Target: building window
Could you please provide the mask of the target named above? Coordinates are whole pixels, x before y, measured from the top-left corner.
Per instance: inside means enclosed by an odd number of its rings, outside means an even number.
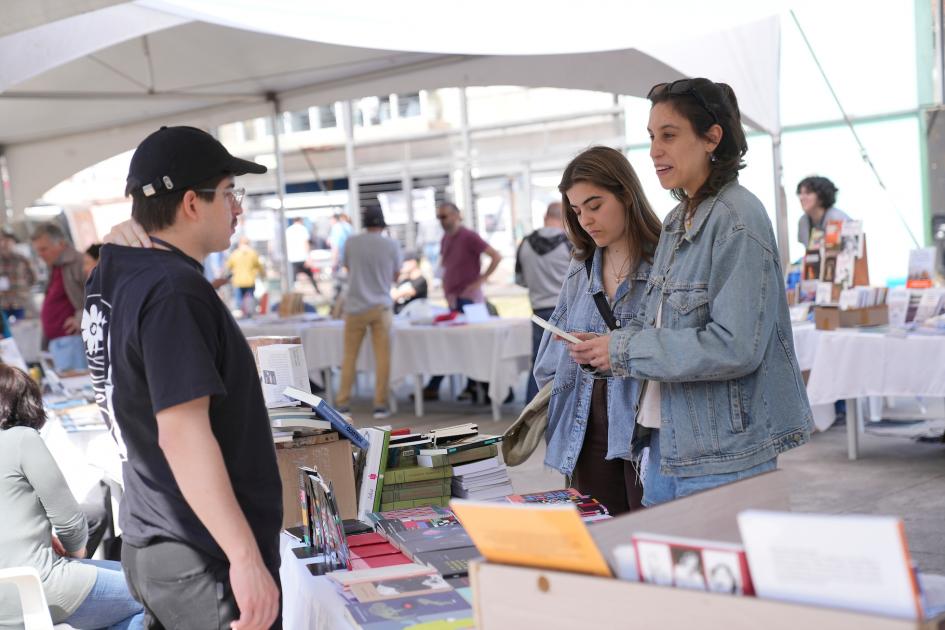
[[[337,127],[337,120],[336,116],[335,105],[331,104],[332,105],[317,106],[318,114],[319,128],[332,128]]]
[[[398,94],[397,97],[398,116],[403,118],[421,116],[420,97],[419,92],[411,92],[413,93]]]
[[[287,112],[283,114],[283,123],[286,132],[296,132],[307,131],[311,129],[311,122],[308,109],[297,112]]]

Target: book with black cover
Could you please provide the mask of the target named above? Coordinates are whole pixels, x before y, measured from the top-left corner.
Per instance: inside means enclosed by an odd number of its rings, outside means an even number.
[[[413,561],[428,564],[437,570],[445,578],[468,576],[468,565],[470,560],[482,558],[482,556],[474,546],[458,548],[416,553]]]

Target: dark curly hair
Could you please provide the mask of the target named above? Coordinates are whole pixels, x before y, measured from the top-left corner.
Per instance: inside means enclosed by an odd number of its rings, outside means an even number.
[[[648,97],[652,105],[665,102],[670,104],[674,110],[688,120],[699,137],[707,138],[709,129],[716,123],[722,128],[722,138],[713,153],[716,159],[711,163],[709,176],[691,200],[682,188],[672,189],[674,199],[687,202],[687,212],[694,212],[701,201],[716,194],[728,183],[737,178],[738,171],[745,167],[744,156],[749,148],[741,122],[737,99],[731,87],[723,83],[717,83],[705,78],[689,79],[691,89],[681,93],[666,88],[679,82],[661,84],[653,87]]]
[[[39,386],[32,378],[20,369],[0,363],[0,430],[5,430],[17,426],[26,426],[38,430],[44,426],[46,419],[46,415]]]
[[[806,189],[816,194],[818,202],[823,209],[827,210],[834,206],[836,202],[836,194],[838,190],[831,180],[825,177],[819,176],[810,176],[801,180],[797,185],[796,194],[800,194],[802,189]]]

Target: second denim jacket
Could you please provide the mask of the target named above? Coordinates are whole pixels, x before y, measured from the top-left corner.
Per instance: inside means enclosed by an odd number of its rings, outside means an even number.
[[[534,375],[540,388],[553,378],[554,382],[548,411],[546,465],[568,476],[573,471],[582,447],[589,415],[594,375],[580,368],[569,356],[565,342],[557,341],[546,331],[541,342],[534,368]],[[590,332],[606,335],[610,332],[598,311],[593,298],[594,293],[603,290],[601,267],[601,249],[596,249],[589,280],[584,262],[572,260],[550,322],[565,331]],[[607,378],[608,448],[606,459],[631,458],[630,444],[634,422],[634,407],[639,387],[638,380],[630,378]],[[637,269],[618,288],[611,306],[615,318],[622,329],[642,316],[641,308],[650,267],[645,261],[641,261]]]
[[[662,474],[684,477],[739,472],[767,461],[809,439],[811,412],[795,353],[782,272],[772,225],[760,200],[735,181],[701,203],[687,226],[682,203],[666,218],[647,286],[643,317],[610,336],[610,355],[613,375],[660,381],[662,420],[659,434]],[[655,328],[655,319],[662,303],[661,328]]]

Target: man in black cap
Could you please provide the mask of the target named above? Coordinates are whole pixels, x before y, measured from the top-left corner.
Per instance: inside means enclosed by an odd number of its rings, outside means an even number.
[[[370,329],[375,358],[376,374],[373,417],[378,420],[389,416],[388,402],[390,371],[390,334],[393,301],[390,294],[391,287],[398,277],[401,264],[401,251],[398,243],[382,234],[386,224],[381,207],[373,206],[362,211],[362,225],[365,231],[347,239],[341,263],[348,269],[348,292],[344,304],[345,319],[344,338],[344,350],[341,381],[337,396],[337,403],[342,412],[347,410],[355,374],[355,365],[365,333]]]
[[[144,605],[151,628],[265,628],[279,624],[278,539],[282,517],[281,487],[266,409],[251,351],[232,316],[203,275],[200,263],[208,254],[228,248],[240,213],[243,190],[234,187],[234,175],[266,172],[265,166],[233,157],[209,134],[193,127],[163,127],[140,143],[131,161],[126,190],[132,197],[132,218],[146,231],[136,240],[153,242],[153,249],[104,245],[99,264],[89,280],[82,330],[97,400],[123,453],[124,492],[119,519],[123,534],[122,563],[133,595]]]

